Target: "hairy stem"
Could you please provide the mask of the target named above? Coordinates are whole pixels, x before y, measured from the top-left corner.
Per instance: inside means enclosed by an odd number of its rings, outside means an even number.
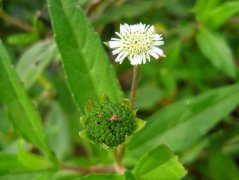
[[[139,72],[139,67],[137,64],[135,67],[134,65],[133,74],[133,78],[131,87],[130,100],[131,107],[133,108],[135,100],[136,94],[138,83],[140,71]],[[116,171],[120,173],[123,173],[124,171],[124,165],[123,167],[122,162],[125,150],[125,145],[123,144],[119,146],[115,152],[116,160]]]
[[[139,72],[139,66],[137,65],[135,65],[133,71],[133,78],[131,88],[130,101],[132,109],[133,108],[135,100],[137,88],[138,85],[139,75],[140,70]]]
[[[115,155],[116,159],[115,169],[116,171],[117,172],[121,174],[123,174],[125,169],[124,168],[123,163],[122,165],[122,161],[124,153],[125,148],[124,144],[120,144],[118,148],[114,150]]]
[[[66,164],[62,165],[62,169],[72,171],[78,172],[85,175],[91,173],[99,173],[114,172],[114,166],[110,165],[111,166],[99,166],[83,167],[77,167],[69,165],[64,165]]]

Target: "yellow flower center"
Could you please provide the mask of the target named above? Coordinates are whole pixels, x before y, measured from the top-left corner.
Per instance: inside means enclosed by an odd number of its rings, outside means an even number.
[[[149,35],[148,34],[144,34],[137,32],[138,33],[127,34],[123,36],[123,40],[122,42],[123,46],[122,47],[124,50],[129,52],[129,54],[140,54],[149,50],[150,50],[152,42]]]

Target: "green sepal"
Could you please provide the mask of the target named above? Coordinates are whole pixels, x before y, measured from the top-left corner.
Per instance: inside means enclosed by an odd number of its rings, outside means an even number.
[[[136,126],[136,128],[134,132],[132,133],[134,133],[142,129],[142,127],[143,129],[146,123],[146,121],[141,120],[143,119],[135,118]],[[125,137],[125,142],[122,144],[126,144],[129,143],[132,137],[132,135],[128,136]]]
[[[109,43],[110,42],[103,42],[106,46],[110,48]]]
[[[90,113],[93,109],[95,104],[94,105],[94,101],[90,100],[88,100],[85,105],[84,108],[86,114]]]
[[[110,101],[109,97],[105,94],[103,94],[100,98],[100,103],[106,103],[110,102]]]
[[[84,116],[81,116],[80,120],[81,124],[85,125],[86,119],[87,119],[86,116],[82,115]]]
[[[83,130],[79,132],[79,136],[84,140],[94,143],[93,141],[89,139],[87,135],[86,130]]]
[[[136,127],[135,132],[136,132],[142,129],[142,127],[143,129],[146,123],[146,121],[141,120],[143,119],[135,118],[136,123]]]
[[[132,135],[128,136],[125,137],[125,142],[122,144],[126,144],[130,142]],[[133,131],[133,133],[134,133],[134,132]]]
[[[133,113],[136,117],[138,110],[138,109],[133,109],[135,110],[132,110]]]
[[[120,104],[130,109],[132,109],[130,101],[127,99],[122,99],[120,102]]]

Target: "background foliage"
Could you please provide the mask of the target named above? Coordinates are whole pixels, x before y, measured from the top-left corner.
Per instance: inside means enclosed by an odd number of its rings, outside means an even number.
[[[188,173],[183,179],[197,179],[234,180],[239,179],[238,161],[239,143],[239,114],[238,110],[239,100],[238,68],[239,54],[239,2],[235,0],[139,0],[132,1],[120,0],[116,1],[106,0],[102,1],[92,0],[56,0],[14,1],[0,0],[0,110],[0,179],[49,179],[60,179],[79,178],[89,166],[101,164],[106,165],[111,164],[114,160],[113,154],[80,139],[78,133],[82,128],[79,121],[85,101],[90,98],[97,100],[102,93],[108,94],[112,100],[117,101],[123,97],[128,97],[132,75],[132,68],[126,60],[122,65],[114,63],[114,58],[108,50],[104,50],[102,42],[109,40],[119,28],[120,23],[127,23],[131,24],[140,22],[154,25],[158,33],[162,33],[165,41],[163,48],[167,57],[161,60],[151,62],[141,66],[141,75],[136,100],[136,107],[139,108],[138,116],[147,121],[146,127],[133,136],[127,147],[124,163],[129,171],[124,175],[108,174],[92,174],[82,179],[132,179],[136,178],[153,179],[179,179],[186,174],[179,161],[183,164]],[[82,167],[80,173],[72,167]],[[178,155],[179,160],[173,153]],[[172,170],[177,173],[173,175]]]

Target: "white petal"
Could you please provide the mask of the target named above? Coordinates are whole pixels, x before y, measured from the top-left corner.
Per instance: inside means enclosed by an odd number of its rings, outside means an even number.
[[[120,52],[116,58],[115,61],[118,62],[119,62],[121,58],[124,54],[123,52]]]
[[[120,60],[119,58],[119,62],[121,65],[123,61],[128,55],[128,53],[124,53],[123,56],[121,56]]]
[[[122,63],[125,58],[128,54],[127,52],[122,51],[122,53],[121,51],[117,57],[116,57],[115,61],[118,62]]]
[[[118,41],[109,41],[109,44],[110,48],[116,48],[121,46],[121,43]]]
[[[117,38],[111,38],[111,40],[117,41],[121,41],[121,39]]]
[[[157,40],[161,40],[164,39],[160,36],[162,36],[162,34],[158,35],[160,34],[155,34],[151,36],[152,38],[152,39]]]
[[[123,34],[128,33],[128,31],[125,25],[120,25],[120,32]]]
[[[130,31],[130,26],[129,25],[125,23],[126,24],[124,24],[126,28],[128,31],[129,33]]]
[[[151,51],[148,53],[156,59],[160,58],[159,57],[159,55],[153,51]]]
[[[116,35],[118,35],[122,40],[122,37],[120,33],[116,32],[115,31]]]
[[[112,51],[113,56],[114,55],[119,54],[122,50],[122,48],[118,48]]]
[[[151,44],[155,46],[162,45],[165,43],[163,41],[156,41]]]
[[[161,56],[164,56],[163,50],[159,49],[161,48],[153,47],[152,50],[154,52]]]
[[[141,33],[144,33],[145,31],[145,24],[141,25]]]
[[[148,30],[147,34],[151,35],[154,31],[154,26],[151,26]]]
[[[148,58],[149,62],[151,61],[149,53],[145,54],[147,55],[147,60]]]
[[[138,60],[135,58],[131,59],[130,58],[131,65],[137,65],[138,64]]]
[[[139,64],[142,64],[143,58],[142,54],[141,56],[140,54],[138,57]]]
[[[149,25],[147,25],[145,29],[145,32],[147,32],[149,27],[151,26]]]
[[[130,60],[132,65],[137,65],[142,63],[142,56],[140,55],[137,55],[133,56]]]
[[[130,54],[129,59],[131,64],[134,65],[135,63],[135,57],[131,55]]]
[[[143,53],[142,58],[143,64],[147,63],[146,62],[146,57],[145,53]]]

